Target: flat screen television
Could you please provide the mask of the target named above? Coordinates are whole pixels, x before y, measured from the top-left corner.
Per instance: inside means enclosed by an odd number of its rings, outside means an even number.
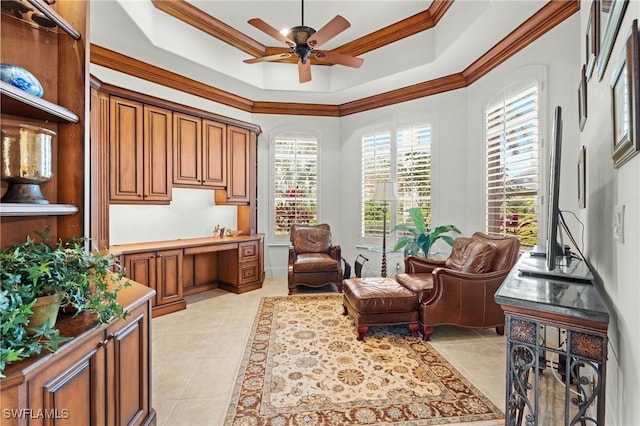
[[[546,241],[542,242],[531,251],[529,257],[524,259],[520,264],[519,268],[520,274],[543,277],[560,280],[585,281],[591,281],[593,276],[588,265],[580,253],[582,258],[574,261],[569,251],[569,247],[564,245],[559,229],[563,228],[574,245],[575,241],[571,235],[565,223],[559,206],[563,125],[562,116],[562,109],[559,105],[555,107],[551,143],[549,153],[549,176],[546,196],[547,204],[546,218],[547,222],[547,230]]]
[[[559,212],[559,200],[562,144],[562,110],[560,106],[556,106],[554,113],[554,118],[550,150],[549,173],[549,182],[547,196],[548,204],[547,217],[546,260],[546,266],[549,271],[553,270],[556,266],[557,256],[563,256],[564,252],[563,245],[558,242]]]

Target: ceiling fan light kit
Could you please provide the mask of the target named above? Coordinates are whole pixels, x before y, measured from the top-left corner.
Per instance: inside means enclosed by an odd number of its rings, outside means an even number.
[[[318,31],[310,27],[304,25],[304,2],[302,2],[302,25],[292,27],[285,36],[279,31],[265,22],[258,18],[249,19],[248,23],[286,45],[292,49],[292,53],[284,53],[248,59],[243,61],[249,64],[272,61],[288,58],[295,54],[298,58],[298,70],[300,83],[311,81],[311,72],[309,59],[312,55],[318,60],[331,64],[337,64],[359,69],[364,61],[363,59],[329,51],[314,50],[349,27],[350,23],[339,14]]]

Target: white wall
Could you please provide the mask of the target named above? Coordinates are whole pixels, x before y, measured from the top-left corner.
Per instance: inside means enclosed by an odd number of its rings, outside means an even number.
[[[612,130],[610,84],[612,74],[623,52],[627,36],[633,20],[640,18],[640,2],[630,1],[613,49],[604,77],[599,82],[596,70],[587,87],[587,119],[584,129],[579,135],[578,145],[586,146],[587,162],[587,192],[586,209],[578,211],[580,219],[585,225],[585,254],[596,272],[599,286],[604,289],[610,313],[608,370],[607,375],[607,424],[618,425],[640,425],[640,343],[640,227],[638,221],[640,214],[640,154],[618,169],[614,169],[611,157]],[[612,226],[614,205],[625,205],[624,241],[618,241],[613,238]],[[585,35],[591,2],[582,0],[580,15],[580,34]],[[583,43],[580,48],[581,53],[585,50]],[[579,67],[573,71],[577,75]]]

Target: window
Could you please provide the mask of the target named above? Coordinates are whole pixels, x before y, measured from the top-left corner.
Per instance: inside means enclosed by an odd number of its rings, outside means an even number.
[[[318,149],[317,138],[306,134],[288,133],[277,136],[274,141],[274,230],[275,237],[288,236],[291,224],[317,224],[317,175]]]
[[[362,205],[362,222],[361,237],[381,237],[383,227],[381,206],[376,202],[370,201],[377,181],[396,181],[398,192],[398,202],[388,218],[387,230],[400,223],[411,223],[406,210],[412,207],[421,207],[428,223],[430,221],[431,181],[431,142],[432,130],[430,124],[416,123],[368,133],[362,137]]]
[[[498,236],[513,235],[518,237],[523,245],[532,246],[537,243],[538,233],[538,219],[536,214],[538,210],[539,172],[539,115],[538,84],[532,84],[512,95],[503,94],[500,100],[487,106],[485,112],[486,154],[486,191],[487,195],[486,214],[487,221],[486,228],[487,233]]]

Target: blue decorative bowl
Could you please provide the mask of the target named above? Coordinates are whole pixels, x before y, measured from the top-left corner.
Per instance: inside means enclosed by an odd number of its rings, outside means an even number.
[[[40,82],[36,78],[36,77],[27,70],[18,66],[4,63],[0,65],[0,80],[1,80],[37,97],[42,97],[43,93],[43,88]]]

